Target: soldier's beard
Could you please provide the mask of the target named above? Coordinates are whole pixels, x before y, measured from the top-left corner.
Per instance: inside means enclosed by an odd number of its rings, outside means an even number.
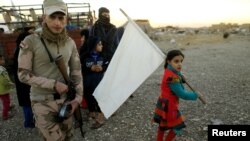
[[[43,28],[42,32],[41,37],[51,42],[56,42],[54,43],[61,44],[66,42],[66,41],[69,37],[65,29],[63,29],[63,31],[61,33],[57,34],[52,33],[49,29],[47,25],[48,24],[43,24]]]

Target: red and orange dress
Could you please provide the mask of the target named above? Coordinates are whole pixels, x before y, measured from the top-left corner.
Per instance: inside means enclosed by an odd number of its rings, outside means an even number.
[[[179,98],[181,98],[187,100],[196,100],[197,98],[197,94],[193,92],[186,91],[182,83],[181,73],[177,71],[170,65],[168,65],[168,66],[165,70],[161,85],[161,94],[158,99],[155,110],[153,121],[159,124],[159,129],[164,130],[172,129],[178,134],[181,129],[185,127],[184,120],[184,118],[181,113],[178,109],[179,105]]]

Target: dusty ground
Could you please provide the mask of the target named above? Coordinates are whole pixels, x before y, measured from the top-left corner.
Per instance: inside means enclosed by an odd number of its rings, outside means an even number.
[[[157,42],[158,46],[165,52],[172,48],[178,48],[183,50],[185,56],[183,72],[188,79],[189,83],[198,90],[204,93],[208,103],[205,107],[200,101],[193,102],[181,100],[180,105],[180,109],[186,118],[186,122],[187,128],[184,129],[182,135],[176,138],[177,141],[203,141],[207,140],[207,125],[212,124],[250,124],[250,84],[250,64],[249,60],[250,54],[250,38],[246,36],[231,35],[228,39],[223,39],[221,35],[196,35],[194,36],[182,36],[178,37],[172,36],[167,37],[162,41]],[[133,94],[134,98],[129,98],[110,119],[109,118],[104,126],[96,130],[90,130],[90,123],[85,123],[86,134],[85,139],[81,138],[79,130],[75,130],[76,136],[75,141],[83,140],[88,141],[155,141],[157,125],[150,122],[158,95],[160,91],[159,87],[163,71],[162,64]],[[9,120],[4,122],[0,119],[0,141],[36,141],[40,140],[36,129],[23,129],[23,120],[22,109],[16,105],[15,113],[15,117]],[[14,93],[12,96],[13,102],[17,105],[16,97]],[[176,42],[170,43],[171,38],[175,38]]]

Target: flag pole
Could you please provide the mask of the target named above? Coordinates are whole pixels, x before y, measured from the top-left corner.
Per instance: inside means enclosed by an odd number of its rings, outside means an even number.
[[[131,20],[129,16],[124,12],[125,11],[120,8],[120,10],[127,18]]]
[[[128,20],[129,21],[136,27],[143,37],[147,39],[150,43],[153,47],[154,46],[155,49],[161,54],[164,59],[165,57],[165,55],[161,49],[155,45],[155,44],[144,32],[143,30],[142,32],[142,29],[128,16],[125,12],[125,11],[120,8],[120,10]]]

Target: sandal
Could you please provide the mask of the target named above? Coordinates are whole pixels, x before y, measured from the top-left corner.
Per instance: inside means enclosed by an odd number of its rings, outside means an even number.
[[[90,112],[88,115],[89,120],[90,118],[95,119],[96,117],[96,112]]]

